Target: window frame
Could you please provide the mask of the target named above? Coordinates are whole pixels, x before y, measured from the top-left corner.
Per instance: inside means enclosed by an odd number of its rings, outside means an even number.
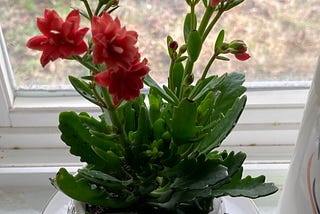
[[[5,43],[4,37],[0,27],[0,119],[0,142],[1,148],[11,149],[14,148],[24,148],[28,149],[41,148],[66,148],[59,138],[59,132],[57,128],[58,122],[58,116],[61,111],[84,111],[97,116],[100,110],[95,106],[82,98],[69,91],[60,91],[58,95],[54,92],[50,92],[40,91],[35,94],[29,93],[28,96],[20,96],[14,88],[11,65]],[[279,160],[285,159],[289,159],[298,134],[299,127],[307,97],[310,83],[306,82],[298,83],[293,84],[297,87],[284,87],[278,83],[272,88],[268,82],[258,86],[254,83],[248,83],[248,102],[238,124],[230,135],[226,140],[223,147],[231,147],[237,149],[244,149],[254,156],[257,156],[255,147],[268,148],[272,152],[279,152],[277,155],[267,153],[263,150],[259,152],[268,160],[275,158]],[[35,96],[38,94],[45,94],[48,96]],[[285,149],[279,151],[280,147]],[[285,148],[292,148],[288,150]]]

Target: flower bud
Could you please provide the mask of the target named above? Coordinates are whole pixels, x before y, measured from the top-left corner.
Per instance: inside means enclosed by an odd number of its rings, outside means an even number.
[[[192,74],[188,74],[186,78],[186,81],[185,81],[187,85],[191,85],[193,83],[194,79],[194,75],[191,73]]]
[[[218,5],[220,5],[218,4],[222,1],[220,0],[210,0],[209,6],[210,5],[212,7],[216,7]]]
[[[230,53],[235,54],[241,54],[246,52],[247,50],[247,45],[241,40],[235,40],[230,43],[229,44]]]
[[[186,52],[187,50],[187,44],[185,44],[181,46],[179,50],[179,53],[182,54]]]
[[[175,41],[171,41],[169,44],[170,49],[173,49],[171,50],[176,51],[178,48],[178,43]]]

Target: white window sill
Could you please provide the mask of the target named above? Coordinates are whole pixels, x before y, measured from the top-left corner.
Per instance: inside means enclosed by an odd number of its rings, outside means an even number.
[[[49,178],[54,176],[60,167],[64,167],[71,172],[76,172],[82,165],[77,158],[70,155],[67,149],[17,149],[13,150],[0,150],[0,161],[0,213],[13,214],[23,213],[30,214],[39,214],[56,191],[49,181]],[[263,174],[266,176],[268,182],[274,182],[281,190],[277,193],[267,197],[254,200],[261,214],[270,214],[275,212],[285,178],[288,170],[289,160],[263,160],[258,155],[254,157],[249,156],[244,167],[244,174],[253,176],[254,177]],[[232,149],[251,150],[257,148],[240,147],[242,148],[225,148],[229,150]]]

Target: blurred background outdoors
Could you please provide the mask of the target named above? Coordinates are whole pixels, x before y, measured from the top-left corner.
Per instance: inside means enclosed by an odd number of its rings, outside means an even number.
[[[276,1],[262,0],[256,1],[246,0],[243,4],[225,13],[209,37],[201,56],[201,61],[196,66],[196,77],[200,75],[212,53],[215,40],[218,32],[223,28],[226,32],[226,41],[229,42],[235,39],[243,39],[248,45],[251,59],[244,62],[237,61],[232,55],[228,55],[230,62],[216,61],[210,72],[217,74],[234,71],[245,71],[248,82],[275,81],[307,81],[312,79],[313,74],[320,51],[320,0],[282,0]],[[71,8],[78,8],[83,3],[79,0],[0,0],[0,25],[4,34],[14,74],[17,89],[38,89],[42,87],[60,87],[68,84],[66,76],[71,75],[81,76],[87,75],[86,71],[75,62],[58,60],[49,64],[43,70],[39,62],[40,52],[27,49],[25,45],[30,37],[41,34],[36,27],[36,17],[43,17],[44,8],[56,9],[64,18]],[[166,47],[166,36],[171,35],[181,45],[183,44],[182,27],[187,8],[184,0],[120,0],[120,8],[113,13],[120,18],[122,25],[126,26],[128,30],[136,30],[139,35],[139,47],[142,57],[148,58],[151,69],[150,75],[161,83],[166,83],[169,63]],[[86,21],[82,16],[83,25],[90,25]]]

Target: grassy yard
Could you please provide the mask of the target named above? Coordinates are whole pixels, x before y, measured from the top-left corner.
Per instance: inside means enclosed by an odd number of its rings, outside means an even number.
[[[264,0],[254,1],[246,0],[241,6],[225,14],[216,28],[216,32],[223,28],[226,32],[227,42],[236,39],[244,39],[248,44],[252,59],[240,63],[230,56],[231,61],[227,63],[219,61],[212,67],[211,71],[218,74],[238,70],[246,71],[248,81],[293,80],[311,80],[314,71],[317,58],[320,53],[320,43],[319,39],[320,31],[320,0],[290,0],[272,1]],[[10,58],[14,71],[18,88],[31,88],[35,85],[67,84],[66,75],[84,75],[85,71],[80,66],[72,66],[64,61],[57,61],[48,65],[43,71],[40,66],[39,61],[40,54],[25,48],[26,41],[31,37],[38,34],[35,23],[36,16],[42,16],[44,7],[55,9],[62,14],[67,14],[70,7],[77,7],[81,4],[80,0],[0,0],[0,24],[5,35]],[[127,26],[127,28],[137,30],[139,34],[139,47],[143,56],[149,59],[151,70],[151,75],[160,82],[166,82],[168,63],[168,58],[166,52],[166,36],[169,34],[181,44],[183,43],[182,33],[183,15],[186,11],[185,4],[181,4],[181,0],[120,0],[121,8],[114,13],[120,17],[122,24]],[[216,34],[211,34],[202,55],[203,62],[196,65],[196,70],[200,73],[212,52]]]

